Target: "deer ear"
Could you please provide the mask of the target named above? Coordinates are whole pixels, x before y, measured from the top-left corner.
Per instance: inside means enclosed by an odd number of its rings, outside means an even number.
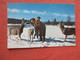
[[[25,21],[23,17],[22,22],[23,24]]]

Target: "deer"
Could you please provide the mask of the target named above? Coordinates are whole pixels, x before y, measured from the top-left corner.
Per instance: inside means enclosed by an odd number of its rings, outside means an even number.
[[[32,42],[33,42],[33,38],[34,29],[30,29],[28,30],[28,34],[30,41],[32,38]],[[31,36],[32,36],[32,37],[31,37]]]
[[[60,27],[60,28],[62,32],[65,36],[65,42],[67,37],[69,35],[75,35],[75,28],[65,28],[63,24],[62,23],[62,22],[59,23]]]
[[[23,17],[21,25],[18,27],[13,27],[9,28],[9,36],[11,40],[11,35],[18,35],[21,41],[21,34],[23,33],[23,29],[25,25],[25,23],[24,25],[25,21]]]

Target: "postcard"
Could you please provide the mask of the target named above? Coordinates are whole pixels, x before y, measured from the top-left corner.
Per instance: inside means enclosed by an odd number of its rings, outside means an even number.
[[[8,49],[19,48],[33,48],[48,47],[55,47],[66,46],[64,47],[69,46],[76,46],[75,25],[75,4],[62,4],[46,3],[8,3],[7,6],[7,22],[8,20],[7,27],[7,37],[8,35],[7,43],[7,47]]]

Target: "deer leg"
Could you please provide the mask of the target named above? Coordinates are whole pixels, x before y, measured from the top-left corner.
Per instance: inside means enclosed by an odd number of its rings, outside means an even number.
[[[21,34],[19,34],[20,42],[21,40]]]
[[[45,40],[44,39],[44,36],[41,37],[43,37],[42,40],[42,44]]]
[[[43,32],[43,43],[45,40],[45,29]]]
[[[37,37],[38,39],[38,35],[37,33]]]
[[[40,36],[40,41],[42,41],[42,36]]]
[[[65,40],[66,42],[67,35],[65,35]]]
[[[31,34],[30,36],[30,41],[31,39]]]
[[[43,37],[43,43],[45,40],[45,34]]]
[[[73,34],[73,39],[75,35],[76,34]]]
[[[42,42],[46,41],[45,40],[45,33],[43,36],[43,41]]]

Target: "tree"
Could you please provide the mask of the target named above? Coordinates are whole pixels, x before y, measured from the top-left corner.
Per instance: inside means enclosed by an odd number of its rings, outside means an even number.
[[[71,16],[68,16],[67,22],[70,22],[71,20]]]
[[[66,21],[65,25],[73,25],[73,23],[71,21],[71,16],[68,16],[67,23]]]
[[[54,18],[54,22],[56,22],[56,18]]]
[[[47,24],[49,25],[50,24],[50,20],[48,20]]]
[[[57,24],[56,19],[57,18],[54,18],[53,23],[53,25],[56,25]]]

